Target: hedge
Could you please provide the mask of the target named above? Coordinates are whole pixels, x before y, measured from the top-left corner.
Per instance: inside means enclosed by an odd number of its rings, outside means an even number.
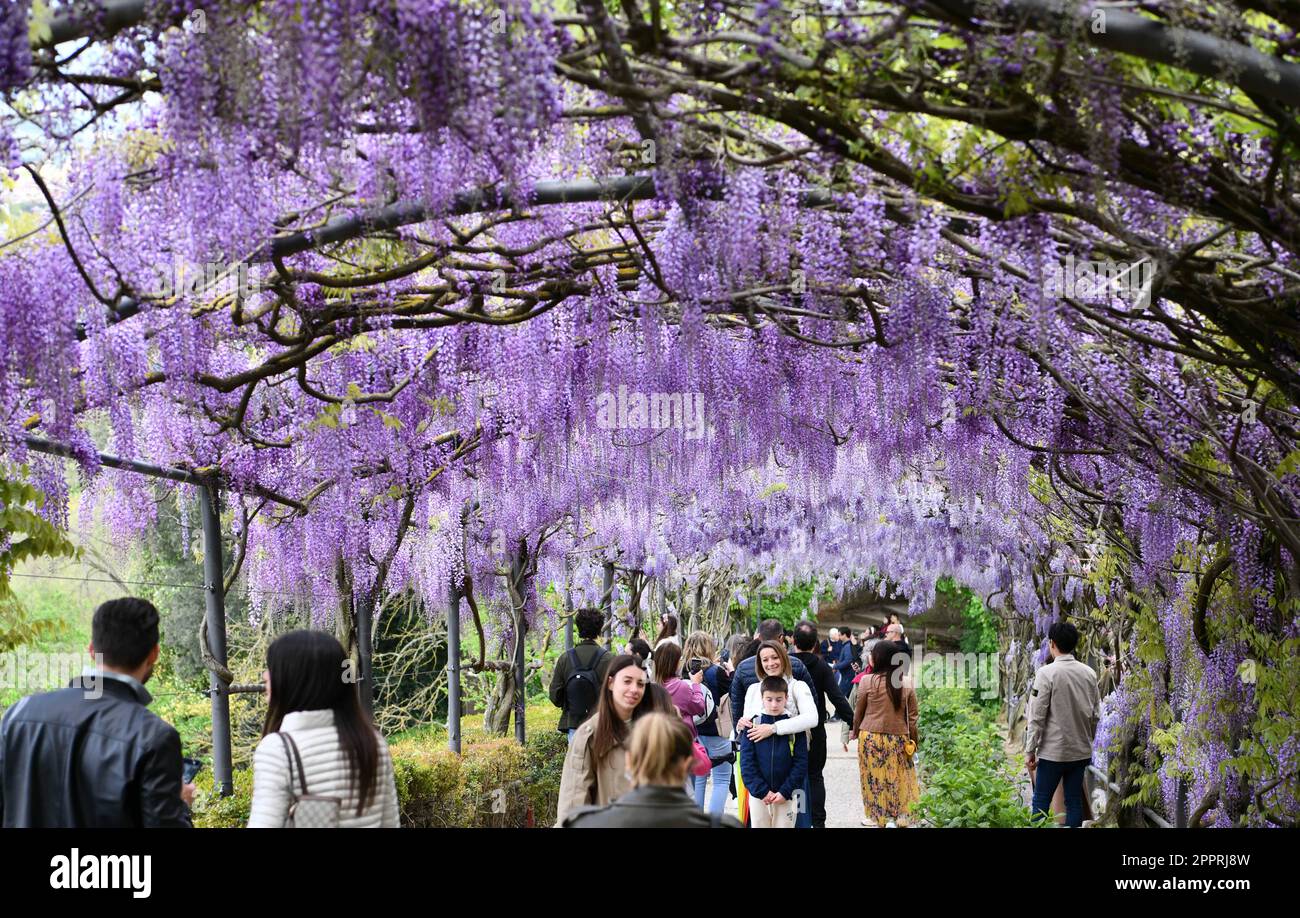
[[[396,739],[391,745],[402,827],[546,827],[554,824],[562,766],[567,748],[565,736],[553,729],[540,729],[530,735],[524,747],[507,737],[485,739],[464,745],[460,757],[451,752],[435,730],[424,736]],[[196,780],[195,826],[209,828],[229,828],[246,826],[251,806],[252,769],[236,770],[234,795],[224,799],[213,794],[211,771],[206,768]]]
[[[920,699],[918,729],[920,740],[917,753],[925,773],[925,790],[912,813],[926,824],[937,827],[1029,827],[1045,824],[1045,819],[1033,816],[1021,801],[997,732],[989,712],[972,699],[971,691],[964,686],[926,688]]]

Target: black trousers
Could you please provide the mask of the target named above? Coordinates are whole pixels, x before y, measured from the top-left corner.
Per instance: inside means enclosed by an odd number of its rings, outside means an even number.
[[[811,818],[814,828],[825,828],[827,818],[826,809],[826,793],[823,772],[827,759],[826,733],[824,727],[819,726],[810,731],[808,770],[809,774]]]

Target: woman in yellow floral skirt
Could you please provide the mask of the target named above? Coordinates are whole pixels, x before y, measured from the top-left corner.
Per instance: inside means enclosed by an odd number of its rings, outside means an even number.
[[[910,681],[904,678],[907,658],[898,644],[882,641],[874,645],[871,656],[872,672],[859,683],[854,719],[850,737],[859,739],[859,764],[864,810],[863,824],[890,827],[906,823],[910,809],[920,795],[913,756],[917,740],[917,698]]]

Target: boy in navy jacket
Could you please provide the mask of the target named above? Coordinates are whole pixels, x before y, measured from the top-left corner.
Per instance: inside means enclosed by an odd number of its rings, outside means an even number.
[[[794,828],[798,804],[808,805],[801,797],[808,766],[808,748],[804,732],[786,736],[774,734],[757,742],[750,740],[747,733],[740,733],[740,761],[742,778],[749,795],[749,813],[751,828]],[[772,724],[789,716],[785,712],[788,690],[784,678],[766,677],[761,684],[764,713],[756,720],[755,725]]]

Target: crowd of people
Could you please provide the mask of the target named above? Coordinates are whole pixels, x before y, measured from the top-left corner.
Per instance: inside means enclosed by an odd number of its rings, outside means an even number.
[[[896,616],[861,634],[833,629],[823,642],[813,621],[801,621],[791,630],[775,619],[763,621],[753,635],[733,634],[721,645],[708,632],[694,631],[682,639],[676,614],[664,614],[654,646],[636,638],[617,656],[598,643],[603,617],[597,609],[574,614],[579,640],[554,672],[549,697],[562,709],[560,727],[570,735],[557,810],[558,826],[665,824],[664,814],[647,815],[644,801],[672,799],[683,815],[680,803],[693,797],[694,816],[680,815],[682,825],[731,826],[762,828],[825,828],[827,820],[824,772],[827,756],[825,724],[841,721],[845,751],[850,740],[858,744],[864,825],[905,826],[908,810],[919,794],[914,760],[917,738],[917,699],[907,672],[911,654]],[[653,716],[676,715],[683,731],[667,731]],[[736,798],[739,821],[725,813],[730,798]],[[588,691],[588,672],[603,686],[599,693]]]
[[[597,609],[580,609],[573,617],[579,640],[557,660],[548,692],[568,741],[557,805],[558,827],[826,827],[826,723],[840,722],[843,749],[856,742],[864,826],[903,827],[919,792],[914,758],[918,740],[918,704],[909,669],[911,652],[898,616],[860,634],[832,628],[824,641],[810,620],[788,630],[776,619],[763,620],[753,635],[733,634],[721,644],[703,630],[681,636],[676,615],[666,614],[654,644],[635,637],[617,652],[599,643],[605,616]],[[90,653],[97,662],[67,688],[24,697],[0,719],[0,825],[7,827],[190,826],[194,760],[183,760],[178,732],[146,707],[153,700],[145,688],[160,655],[157,608],[141,598],[105,602],[94,612]],[[397,827],[399,818],[393,765],[386,742],[362,704],[341,643],[323,630],[297,630],[278,637],[267,650],[265,724],[253,757],[253,789],[249,827]],[[1029,713],[1028,766],[1036,772],[1034,810],[1049,813],[1053,794],[1062,789],[1067,825],[1081,825],[1083,773],[1090,759],[1098,703],[1096,674],[1072,655],[1079,636],[1073,625],[1058,621],[1049,631],[1051,663],[1037,672]],[[734,796],[738,818],[725,813]]]

